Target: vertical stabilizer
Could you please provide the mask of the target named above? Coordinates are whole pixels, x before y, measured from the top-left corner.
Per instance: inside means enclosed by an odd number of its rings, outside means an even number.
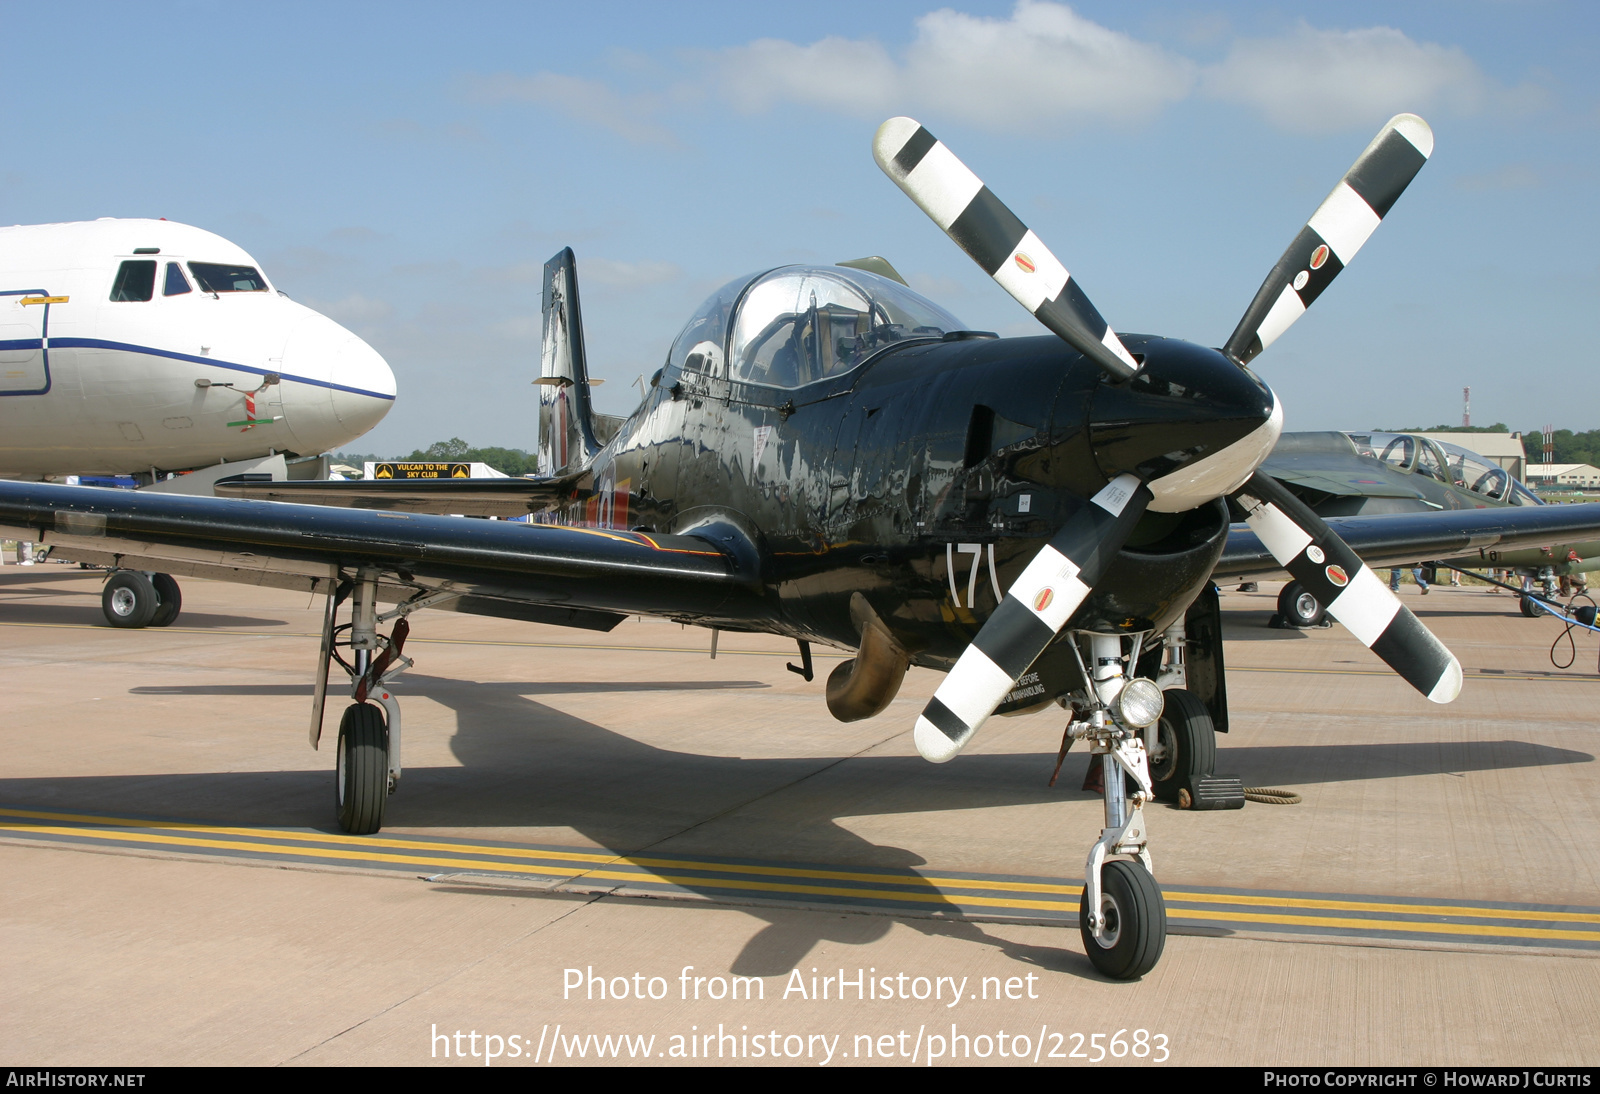
[[[545,475],[559,475],[579,470],[587,466],[600,449],[594,432],[574,255],[568,247],[545,263],[543,283],[541,368],[539,379],[539,472]]]

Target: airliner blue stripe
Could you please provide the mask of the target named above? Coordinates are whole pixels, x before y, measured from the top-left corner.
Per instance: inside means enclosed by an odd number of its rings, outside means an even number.
[[[126,343],[86,338],[52,337],[49,342],[51,348],[94,348],[126,351],[193,363],[210,367],[218,367],[261,376],[275,370],[233,363],[213,358],[186,354]],[[283,380],[385,400],[393,401],[395,396],[320,380],[279,372]]]
[[[11,340],[0,341],[0,351],[19,350],[27,349],[36,350],[42,348],[43,340],[38,338],[33,339]]]

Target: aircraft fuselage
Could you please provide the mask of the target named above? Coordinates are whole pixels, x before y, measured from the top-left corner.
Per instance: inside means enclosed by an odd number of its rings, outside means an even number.
[[[1253,464],[1276,437],[1275,402],[1264,385],[1216,351],[1158,337],[1124,339],[1147,365],[1135,381],[1111,385],[1097,367],[1051,336],[1005,340],[966,333],[888,348],[848,374],[789,391],[671,366],[593,466],[593,486],[562,509],[562,523],[703,535],[758,557],[773,614],[760,620],[705,620],[853,648],[860,636],[850,601],[859,593],[918,663],[947,669],[1041,545],[1110,478],[1128,470],[1153,483],[1166,512],[1150,511],[1104,581],[1075,617],[1075,628],[1127,633],[1163,629],[1180,615],[1207,581],[1228,533],[1227,509],[1216,497],[1217,464]]]
[[[23,477],[178,470],[281,453],[311,455],[334,449],[367,431],[383,417],[395,398],[394,378],[384,360],[356,335],[273,289],[249,254],[217,235],[171,221],[109,220],[0,228],[0,476]]]

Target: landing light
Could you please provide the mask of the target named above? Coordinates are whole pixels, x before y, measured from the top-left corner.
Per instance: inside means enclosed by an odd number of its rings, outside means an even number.
[[[1114,701],[1115,712],[1119,720],[1135,728],[1144,728],[1156,722],[1164,711],[1164,694],[1152,680],[1137,678],[1127,682]]]

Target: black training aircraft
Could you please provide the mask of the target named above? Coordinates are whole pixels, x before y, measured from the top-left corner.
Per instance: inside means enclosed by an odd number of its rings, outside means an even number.
[[[328,594],[311,738],[319,739],[330,656],[350,674],[353,692],[338,732],[338,818],[347,831],[376,832],[400,777],[400,711],[389,682],[412,661],[402,652],[411,614],[425,606],[606,630],[631,613],[796,638],[808,681],[813,641],[857,651],[827,679],[827,707],[843,721],[883,712],[912,664],[949,672],[914,727],[916,747],[934,762],[953,758],[990,714],[1060,705],[1072,711],[1066,740],[1084,740],[1104,772],[1106,825],[1088,858],[1080,927],[1092,962],[1110,977],[1137,977],[1155,965],[1165,942],[1165,909],[1152,876],[1142,807],[1157,796],[1205,807],[1216,803],[1213,730],[1227,728],[1215,576],[1288,569],[1370,648],[1431,700],[1449,702],[1462,684],[1459,664],[1365,566],[1354,548],[1275,480],[1255,472],[1280,435],[1281,408],[1247,364],[1286,329],[1352,257],[1431,153],[1432,133],[1419,118],[1402,114],[1387,124],[1281,257],[1223,349],[1111,331],[1060,262],[947,148],[909,118],[886,121],[873,142],[879,166],[1050,332],[1012,340],[973,330],[905,286],[881,259],[834,267],[785,267],[735,279],[710,297],[679,335],[641,405],[602,446],[590,406],[574,258],[565,250],[546,266],[540,428],[544,478],[491,483],[304,484],[306,496],[358,508],[140,494],[36,484],[0,483],[0,523],[69,560],[319,591]],[[1351,542],[1377,559],[1427,557],[1481,542],[1522,543],[1600,529],[1600,515],[1570,507],[1345,521]],[[420,511],[540,511],[542,524],[455,519]],[[1230,509],[1253,530],[1230,536]]]

